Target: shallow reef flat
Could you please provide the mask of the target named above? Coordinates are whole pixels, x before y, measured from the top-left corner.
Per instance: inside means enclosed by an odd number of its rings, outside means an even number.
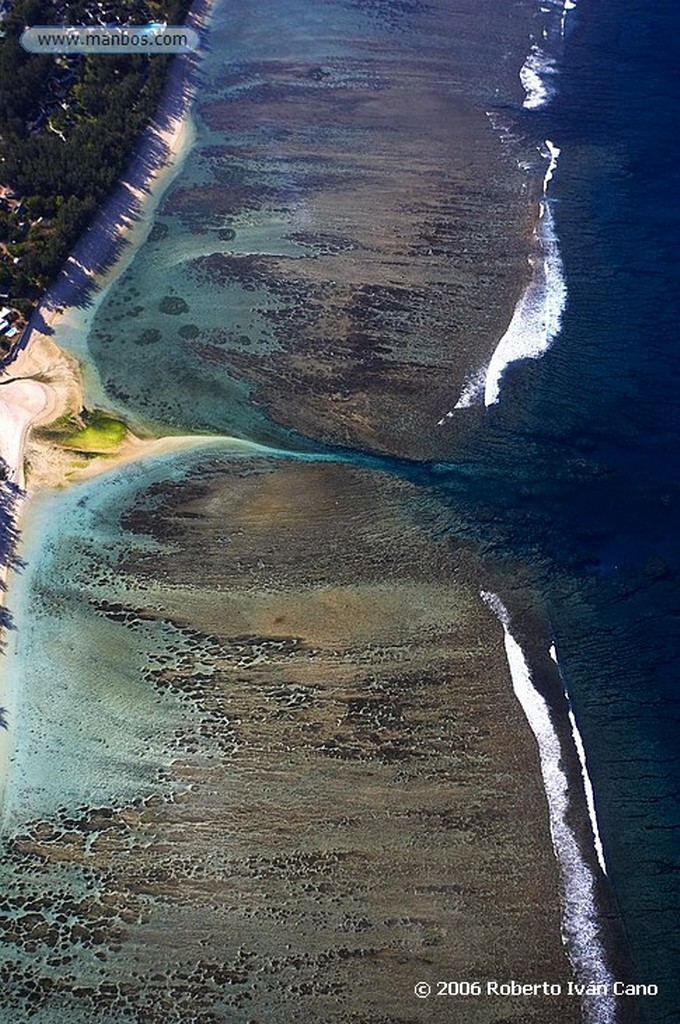
[[[561,938],[557,875],[535,742],[513,694],[499,624],[479,599],[484,553],[470,522],[492,530],[492,512],[452,510],[453,498],[472,487],[473,465],[449,472],[456,448],[480,423],[479,410],[436,428],[469,374],[491,356],[525,281],[533,218],[527,177],[485,111],[523,99],[517,72],[525,53],[532,4],[500,8],[496,0],[288,0],[217,3],[196,97],[196,143],[156,212],[150,233],[122,273],[70,325],[100,404],[141,432],[230,435],[247,440],[132,462],[35,502],[26,519],[22,551],[28,565],[12,587],[16,631],[7,647],[17,728],[5,809],[0,906],[0,979],[12,1024],[233,1024],[405,1024],[440,1021],[450,1006],[413,995],[417,981],[566,981],[572,976]],[[457,1000],[469,1024],[576,1024],[581,1010],[575,998]],[[451,501],[436,500],[437,480]]]
[[[86,658],[71,662],[68,685],[80,698],[69,730],[109,713],[107,739],[74,766],[64,740],[59,678],[32,679],[33,714],[22,716],[10,804],[14,827],[3,857],[2,934],[3,999],[17,1021],[64,1022],[268,1021],[399,1022],[441,1020],[441,1003],[416,1000],[412,988],[418,980],[510,978],[566,980],[570,972],[560,939],[556,876],[535,747],[511,690],[502,644],[489,642],[490,621],[473,584],[479,567],[466,547],[435,540],[424,526],[427,498],[411,485],[374,471],[347,466],[212,454],[163,460],[134,480],[135,467],[118,470],[106,496],[92,482],[43,500],[36,513],[60,522],[58,546],[47,529],[22,582],[28,594],[47,587],[15,662],[36,664],[30,645],[45,642],[45,629],[79,621]],[[491,998],[466,1002],[467,1021],[578,1021],[578,1001],[546,998],[524,1003]],[[61,807],[49,781],[67,762],[72,764]],[[91,546],[82,542],[85,515]]]
[[[323,442],[426,458],[450,450],[452,426],[435,428],[470,374],[489,358],[506,327],[527,275],[533,211],[527,192],[527,176],[507,150],[485,112],[499,99],[522,95],[511,46],[528,31],[529,11],[519,8],[510,19],[488,4],[367,4],[295,2],[285,7],[260,0],[227,17],[219,6],[196,105],[197,144],[160,208],[151,236],[93,319],[88,345],[110,399],[144,421],[183,429],[210,430],[270,440],[292,431]]]

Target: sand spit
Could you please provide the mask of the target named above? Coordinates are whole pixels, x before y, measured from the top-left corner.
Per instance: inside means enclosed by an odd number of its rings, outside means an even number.
[[[84,402],[78,362],[55,344],[54,336],[67,320],[69,307],[88,305],[92,295],[126,267],[150,226],[145,211],[150,201],[157,200],[165,189],[194,140],[194,129],[188,112],[192,98],[196,56],[189,55],[177,60],[172,70],[156,117],[141,138],[121,183],[102,208],[36,309],[21,340],[9,359],[0,366],[0,385],[4,385],[0,405],[0,457],[6,462],[8,479],[24,487],[23,453],[30,427],[47,425],[67,413],[79,414]],[[210,5],[209,0],[199,0],[186,22],[198,30],[205,24]]]
[[[0,367],[0,458],[5,464],[6,479],[29,495],[41,488],[60,486],[83,476],[90,476],[149,452],[160,452],[200,441],[193,438],[175,438],[145,442],[129,434],[119,451],[85,461],[76,453],[31,437],[32,428],[50,425],[63,416],[79,416],[85,403],[79,362],[57,345],[53,337],[67,326],[70,307],[88,305],[92,294],[125,269],[150,227],[145,208],[164,192],[194,139],[194,129],[189,115],[196,61],[194,54],[176,60],[155,118],[142,136],[121,183],[102,208],[35,311],[15,351]],[[198,0],[186,22],[198,30],[205,24],[210,8],[210,0]],[[0,788],[3,784],[8,747],[8,733],[0,729]],[[7,681],[0,678],[0,706],[8,709]],[[0,566],[0,583],[6,591],[9,566]],[[27,451],[30,455],[28,474],[25,467]]]

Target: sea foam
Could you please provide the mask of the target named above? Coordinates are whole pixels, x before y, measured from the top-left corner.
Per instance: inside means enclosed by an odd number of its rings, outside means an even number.
[[[572,0],[564,0],[560,24],[560,32],[562,37],[564,37],[566,29],[567,18],[570,12],[576,9],[576,3]]]
[[[584,857],[576,837],[568,821],[569,803],[568,781],[562,766],[562,749],[545,700],[534,686],[529,667],[521,647],[512,635],[510,615],[498,596],[483,590],[480,595],[499,620],[503,628],[506,654],[514,691],[537,742],[541,770],[548,806],[550,831],[561,880],[562,937],[577,980],[581,983],[604,985],[604,991],[611,992],[615,980],[608,966],[598,924],[593,874]],[[615,1024],[617,1018],[615,997],[611,995],[583,998],[584,1020],[589,1024]]]
[[[499,401],[501,380],[507,367],[512,363],[527,358],[537,359],[548,350],[559,333],[567,293],[562,261],[557,238],[552,210],[545,200],[539,205],[539,220],[535,234],[537,244],[536,251],[528,257],[532,272],[532,279],[516,305],[509,327],[499,342],[485,372],[484,403],[487,407]]]
[[[539,217],[534,235],[536,244],[535,251],[527,258],[532,271],[530,282],[517,303],[507,330],[499,342],[487,367],[476,371],[466,381],[455,409],[463,409],[483,401],[487,407],[499,402],[501,381],[506,369],[511,363],[528,358],[539,358],[548,350],[559,333],[567,295],[562,262],[552,211],[546,194],[557,167],[560,150],[551,140],[546,140],[543,154],[548,163],[543,182],[543,198],[539,205]]]
[[[530,283],[516,304],[509,326],[497,346],[487,366],[468,375],[454,408],[438,421],[437,426],[441,426],[459,410],[482,404],[488,407],[499,402],[501,381],[507,366],[519,360],[540,357],[549,349],[560,330],[567,292],[553,214],[548,204],[547,191],[556,169],[560,150],[549,140],[545,140],[543,155],[549,162],[543,178],[543,199],[539,206],[539,222],[535,231],[536,250],[527,258],[532,271]],[[551,0],[550,6],[542,6],[541,11],[550,17],[542,31],[542,46],[534,41],[518,74],[525,93],[523,109],[534,110],[544,107],[555,93],[554,78],[558,69],[557,58],[548,52],[549,47],[561,55],[567,16],[576,6],[575,0]],[[486,112],[492,124],[504,142],[514,138],[513,130],[493,112]],[[559,11],[559,23],[555,19]]]
[[[519,78],[526,95],[522,105],[525,109],[534,110],[545,106],[555,93],[555,88],[551,80],[557,70],[555,60],[542,49],[538,44],[534,43],[526,59],[519,72]]]
[[[568,712],[574,744],[578,754],[589,816],[593,835],[594,848],[602,871],[606,876],[607,870],[596,811],[594,792],[587,766],[585,747],[573,710],[568,692],[565,685],[565,694],[568,704]],[[550,655],[556,665],[562,679],[555,644],[550,646]]]

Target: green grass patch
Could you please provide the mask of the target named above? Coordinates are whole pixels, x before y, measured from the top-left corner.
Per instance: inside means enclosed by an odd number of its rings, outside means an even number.
[[[85,452],[93,452],[106,451],[117,448],[123,440],[127,432],[127,428],[124,422],[105,412],[98,410],[82,410],[79,423],[71,419],[57,421],[46,433],[54,440],[66,447]]]

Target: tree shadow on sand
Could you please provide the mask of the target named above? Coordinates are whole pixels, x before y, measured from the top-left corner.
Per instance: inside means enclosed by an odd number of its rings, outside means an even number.
[[[99,210],[33,313],[14,354],[28,345],[34,331],[50,336],[55,331],[50,325],[52,314],[68,307],[86,308],[91,305],[98,286],[98,278],[112,268],[129,244],[125,231],[142,219],[144,198],[151,194],[151,183],[158,170],[168,161],[170,150],[162,135],[186,115],[199,74],[200,57],[193,53],[176,58],[170,68],[162,98],[153,120],[140,137],[121,180]],[[207,32],[201,23],[209,5],[207,0],[202,0],[193,9],[186,23],[197,29],[204,46]]]
[[[20,568],[23,564],[16,554],[19,532],[17,528],[17,503],[24,493],[17,485],[6,480],[0,481],[0,568]],[[4,604],[0,604],[0,652],[3,646],[2,635],[6,630],[14,628],[10,612]],[[0,578],[0,600],[7,589],[7,585],[4,580]],[[0,472],[3,465],[0,459]],[[2,722],[0,716],[0,727]]]

